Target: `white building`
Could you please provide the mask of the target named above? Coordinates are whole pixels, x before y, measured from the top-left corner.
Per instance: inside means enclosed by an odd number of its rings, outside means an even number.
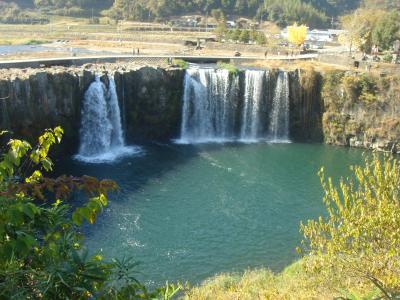
[[[313,29],[312,31],[308,30],[306,41],[311,42],[318,42],[322,43],[327,42],[331,42],[335,41],[340,34],[344,32],[343,30],[339,30],[331,29],[325,30]],[[286,27],[285,29],[281,31],[281,37],[285,39],[288,39],[288,30]]]

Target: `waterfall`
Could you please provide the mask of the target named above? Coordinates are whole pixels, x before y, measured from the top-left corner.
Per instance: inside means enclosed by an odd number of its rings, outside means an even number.
[[[279,72],[272,104],[272,108],[270,120],[269,134],[270,138],[273,142],[285,142],[289,141],[289,77],[287,72]]]
[[[265,71],[246,70],[245,75],[245,84],[244,101],[242,113],[242,120],[240,138],[243,141],[255,141],[259,138],[261,133],[260,130],[262,129],[260,125],[260,110],[261,100],[263,96],[263,82]]]
[[[184,89],[182,113],[181,136],[177,143],[229,142],[230,141],[251,142],[267,141],[278,142],[288,142],[289,134],[289,80],[288,73],[279,71],[274,91],[270,91],[270,82],[273,77],[269,71],[253,70],[245,70],[243,84],[239,84],[239,76],[232,75],[226,70],[192,65],[186,71],[184,81]],[[239,88],[243,85],[243,93],[239,93]],[[242,95],[239,100],[238,94]]]
[[[228,141],[234,138],[234,106],[231,100],[233,96],[238,88],[238,78],[230,79],[229,71],[209,68],[191,68],[186,71],[184,82],[184,90],[182,115],[181,138],[178,142],[185,143],[220,142]]]
[[[102,162],[109,162],[114,160],[119,157],[139,151],[138,147],[126,147],[124,142],[123,133],[121,122],[121,116],[114,79],[109,77],[109,88],[101,81],[99,76],[96,76],[94,81],[89,87],[85,93],[81,111],[80,147],[78,155],[75,156],[76,159],[91,163]]]

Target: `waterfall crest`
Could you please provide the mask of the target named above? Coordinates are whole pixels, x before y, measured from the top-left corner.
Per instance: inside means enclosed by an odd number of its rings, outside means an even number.
[[[245,70],[244,75],[244,80],[239,80],[239,76],[230,75],[228,71],[214,68],[192,65],[185,73],[181,131],[181,136],[177,143],[192,144],[214,142],[230,142],[234,141],[245,142],[289,142],[289,76],[287,72],[279,71],[275,84],[270,84],[275,77],[271,75],[269,71],[253,70]],[[275,90],[268,90],[275,85]],[[242,85],[243,93],[239,91]]]
[[[108,89],[105,84],[101,81],[99,76],[96,76],[94,81],[89,87],[85,93],[81,111],[80,147],[78,154],[75,158],[82,161],[91,163],[110,162],[120,157],[140,151],[138,147],[126,147],[124,141],[123,132],[121,122],[121,116],[114,79],[108,76],[109,84]]]

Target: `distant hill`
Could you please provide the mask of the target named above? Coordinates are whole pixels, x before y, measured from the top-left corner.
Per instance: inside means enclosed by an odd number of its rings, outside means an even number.
[[[21,8],[25,9],[26,8],[33,8],[35,7],[33,1],[34,0],[17,0],[13,1],[0,1],[1,2],[12,2],[16,4]]]
[[[16,4],[22,9],[39,9],[54,14],[77,16],[89,16],[93,13],[100,14],[103,10],[109,16],[116,19],[144,20],[148,21],[157,20],[167,20],[169,17],[191,13],[209,14],[214,10],[218,10],[228,15],[236,15],[272,21],[282,26],[295,22],[302,22],[314,27],[323,27],[329,26],[331,17],[336,17],[349,12],[361,6],[389,9],[400,9],[400,0],[67,0],[23,0],[5,1],[0,0],[0,4]]]

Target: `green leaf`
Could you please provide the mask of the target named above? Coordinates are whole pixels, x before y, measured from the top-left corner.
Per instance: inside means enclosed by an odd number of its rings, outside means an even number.
[[[80,208],[76,209],[72,214],[72,220],[75,225],[80,226],[81,226],[83,221],[83,217],[80,211]]]

